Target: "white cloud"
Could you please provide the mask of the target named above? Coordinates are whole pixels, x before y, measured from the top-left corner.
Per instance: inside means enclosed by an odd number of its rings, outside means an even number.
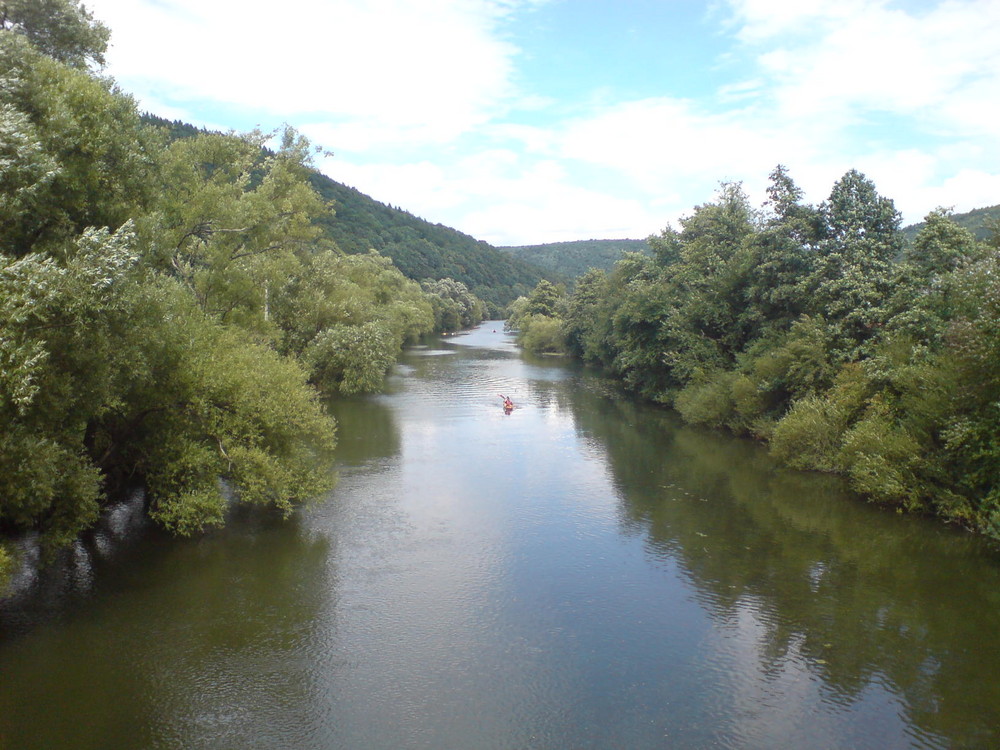
[[[509,80],[514,49],[493,33],[505,10],[502,3],[467,0],[437,0],[432,6],[421,0],[288,0],[278,8],[262,0],[91,0],[87,6],[113,29],[108,70],[143,102],[167,99],[188,102],[192,110],[218,104],[252,109],[279,122],[318,118],[371,127],[385,138],[401,133],[408,138],[442,142],[484,122],[513,94]]]
[[[521,53],[502,32],[512,14],[538,0],[290,0],[279,10],[259,0],[92,0],[86,4],[113,29],[110,72],[152,112],[224,129],[235,112],[268,128],[287,121],[337,156],[319,165],[332,177],[377,198],[500,245],[606,236],[646,236],[712,198],[720,180],[742,181],[753,199],[761,199],[769,171],[784,163],[812,202],[820,202],[848,168],[861,168],[912,222],[941,203],[961,210],[999,202],[1000,160],[995,123],[1000,121],[1000,7],[994,0],[950,0],[918,6],[884,0],[729,0],[728,32],[739,43],[726,53],[716,88],[685,99],[657,96],[623,101],[605,81],[579,101],[553,102],[538,92],[513,86]]]
[[[648,205],[640,196],[620,196],[603,189],[582,186],[559,160],[529,158],[511,150],[491,149],[445,165],[427,162],[400,164],[357,164],[335,157],[322,165],[325,172],[335,179],[431,221],[442,221],[477,238],[499,245],[561,241],[584,238],[642,238],[663,228],[668,219],[662,210]]]
[[[731,0],[735,16],[741,23],[740,38],[759,52],[758,61],[773,83],[775,100],[784,114],[797,119],[856,121],[867,111],[889,112],[918,119],[925,127],[956,136],[983,135],[996,129],[983,118],[1000,114],[1000,48],[995,41],[1000,33],[1000,5],[992,0],[954,0],[937,4],[922,12],[888,2],[846,2],[842,0],[776,3],[762,0]]]

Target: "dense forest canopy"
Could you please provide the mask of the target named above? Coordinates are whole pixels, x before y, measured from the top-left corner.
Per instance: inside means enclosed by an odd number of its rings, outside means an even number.
[[[638,393],[676,408],[690,423],[725,429],[769,442],[773,454],[792,467],[843,473],[860,494],[903,509],[932,513],[1000,540],[1000,264],[1000,235],[995,222],[985,241],[954,221],[947,209],[933,210],[908,244],[892,201],[878,194],[873,183],[854,169],[844,174],[821,205],[807,205],[785,167],[773,171],[766,205],[753,208],[739,184],[723,184],[715,201],[696,207],[691,215],[650,239],[654,255],[629,254],[609,272],[592,269],[579,278],[571,295],[545,282],[512,304],[509,322],[526,348],[540,352],[566,352],[607,367]]]
[[[34,533],[50,558],[96,520],[102,506],[128,488],[142,487],[152,519],[183,535],[222,523],[231,500],[289,511],[295,504],[318,496],[331,485],[336,425],[323,406],[322,393],[375,391],[404,344],[434,330],[451,330],[480,321],[486,307],[460,280],[444,279],[422,286],[373,249],[347,255],[329,236],[333,206],[313,185],[312,147],[294,132],[235,134],[210,133],[141,118],[131,97],[91,69],[102,64],[108,31],[71,0],[9,0],[0,7],[0,327],[0,533]],[[0,580],[13,564],[9,546],[0,546]]]

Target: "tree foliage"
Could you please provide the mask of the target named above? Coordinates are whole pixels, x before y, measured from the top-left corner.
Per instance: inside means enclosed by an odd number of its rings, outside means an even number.
[[[953,222],[947,210],[932,211],[911,243],[904,243],[895,206],[863,175],[852,169],[833,185],[829,198],[818,206],[806,205],[785,167],[774,169],[763,209],[753,210],[739,185],[723,184],[714,201],[697,207],[679,225],[649,239],[652,256],[624,256],[609,273],[593,271],[580,279],[572,295],[551,307],[544,324],[559,320],[568,350],[579,358],[603,364],[638,393],[674,406],[687,421],[766,439],[776,457],[797,468],[844,473],[857,491],[877,501],[944,517],[1000,539],[1000,388],[996,365],[1000,358],[1000,267],[996,250]],[[515,320],[532,322],[525,297],[511,310]]]
[[[426,292],[378,252],[345,256],[323,231],[333,219],[332,207],[312,188],[311,146],[294,132],[221,134],[171,127],[140,117],[133,100],[87,68],[102,61],[107,32],[80,7],[65,0],[10,0],[0,6],[0,309],[0,533],[38,532],[48,556],[69,544],[96,519],[104,505],[132,487],[143,488],[150,517],[167,529],[186,535],[223,523],[231,502],[270,506],[284,513],[331,487],[336,426],[319,393],[377,390],[403,344],[433,330],[440,291]],[[462,285],[460,326],[478,321],[484,305]],[[14,565],[9,551],[0,547],[0,576]]]
[[[80,3],[69,0],[5,0],[0,7],[0,34],[22,36],[42,53],[62,63],[79,68],[85,68],[91,65],[103,66],[110,34],[106,26],[95,20],[91,13]]]

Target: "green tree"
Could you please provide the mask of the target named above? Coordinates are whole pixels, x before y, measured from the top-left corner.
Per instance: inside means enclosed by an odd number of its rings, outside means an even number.
[[[902,251],[902,238],[899,232],[900,216],[892,201],[879,195],[871,181],[855,170],[851,170],[834,185],[829,198],[821,207],[824,223],[824,234],[818,245],[818,256],[810,287],[811,313],[822,315],[838,329],[841,341],[840,346],[846,357],[859,356],[864,344],[886,323],[888,316],[888,301],[895,275],[893,263]]]
[[[436,331],[449,332],[471,327],[482,321],[486,311],[486,307],[482,300],[475,296],[463,282],[450,278],[426,279],[421,282],[421,287],[431,300],[434,310]]]
[[[771,331],[784,331],[809,308],[809,294],[805,283],[815,272],[818,242],[822,232],[822,216],[816,208],[801,203],[802,192],[788,174],[786,168],[780,165],[771,173],[764,224],[751,240],[752,266],[748,295],[748,304],[759,313],[764,333]]]
[[[14,255],[54,250],[92,226],[116,229],[143,210],[151,201],[152,164],[150,132],[141,125],[134,101],[80,70],[72,69],[38,52],[22,36],[0,33],[0,72],[5,82],[0,88],[0,132],[6,136],[0,146],[0,154],[11,160],[0,173],[0,245],[5,253]]]
[[[755,230],[756,217],[740,184],[723,184],[717,201],[697,207],[692,215],[681,221],[682,230],[677,238],[679,247],[678,260],[666,267],[664,274],[672,309],[665,323],[670,343],[665,347],[663,356],[675,379],[683,383],[701,371],[731,368],[737,356],[757,334],[760,324],[759,312],[748,304],[748,291],[754,259],[750,246]]]
[[[607,317],[603,310],[608,296],[608,277],[605,272],[597,269],[590,269],[577,280],[573,293],[568,302],[564,322],[566,345],[569,353],[586,360],[601,361],[602,340],[606,332],[603,322]]]
[[[989,256],[986,247],[977,241],[971,232],[955,223],[947,210],[939,209],[927,214],[924,225],[904,254],[895,290],[890,299],[892,315],[887,327],[896,335],[904,335],[915,342],[921,342],[937,349],[957,311],[956,304],[961,297],[955,286],[961,268]]]
[[[373,391],[381,387],[385,374],[398,355],[403,345],[432,330],[434,323],[432,304],[416,282],[406,279],[390,260],[374,253],[346,256],[329,250],[304,257],[300,265],[275,292],[273,303],[273,320],[282,332],[282,351],[301,358],[310,369],[310,380],[326,391],[351,393]]]
[[[558,305],[564,294],[553,283],[543,279],[536,286],[528,297],[528,303],[525,312],[530,315],[543,315],[551,317],[556,314]]]
[[[280,149],[270,153],[263,148],[269,136],[258,131],[245,136],[205,134],[176,141],[164,152],[160,173],[161,184],[156,208],[140,225],[145,250],[157,271],[172,274],[190,288],[204,311],[220,319],[266,333],[270,329],[270,298],[274,290],[297,264],[295,257],[311,248],[320,234],[313,220],[328,209],[308,184],[305,171],[309,156],[308,146],[292,131],[285,131]]]
[[[112,236],[105,230],[90,230],[66,251],[63,263],[36,253],[17,258],[0,255],[0,481],[0,523],[18,528],[39,527],[50,549],[67,543],[96,517],[101,490],[100,468],[91,461],[85,442],[89,420],[111,399],[112,368],[105,355],[113,354],[110,340],[115,331],[115,320],[128,310],[120,289],[128,284],[137,259],[130,248],[131,236],[126,229]]]
[[[0,6],[0,35],[19,35],[25,38],[42,53],[62,63],[79,68],[85,68],[92,64],[103,66],[105,62],[104,56],[111,33],[105,25],[95,20],[91,13],[80,3],[69,0],[5,0]]]

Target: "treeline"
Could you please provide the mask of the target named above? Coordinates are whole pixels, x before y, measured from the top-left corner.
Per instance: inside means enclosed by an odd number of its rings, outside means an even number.
[[[324,408],[320,394],[377,390],[404,343],[434,330],[451,330],[480,321],[485,307],[461,282],[448,280],[417,284],[377,252],[347,255],[325,236],[321,223],[330,219],[330,207],[311,185],[310,145],[289,130],[276,146],[267,134],[182,133],[143,123],[133,99],[97,73],[109,37],[107,29],[71,0],[8,0],[0,11],[0,289],[0,532],[36,532],[48,554],[68,544],[95,521],[102,505],[126,487],[144,486],[151,518],[182,535],[222,523],[230,500],[288,510],[296,503],[316,496],[330,486],[336,423]],[[0,544],[0,580],[13,561]]]
[[[932,513],[1000,540],[1000,242],[996,224],[985,243],[952,221],[947,210],[932,211],[911,244],[904,244],[899,213],[863,174],[848,171],[819,206],[808,205],[783,166],[772,172],[766,205],[755,210],[739,185],[723,184],[715,201],[695,208],[692,215],[650,239],[654,255],[629,255],[607,273],[593,269],[579,279],[571,296],[544,282],[512,305],[510,323],[529,350],[566,352],[606,367],[641,395],[676,408],[688,423],[726,429],[767,441],[773,454],[791,467],[845,474],[859,494],[906,510]]]

